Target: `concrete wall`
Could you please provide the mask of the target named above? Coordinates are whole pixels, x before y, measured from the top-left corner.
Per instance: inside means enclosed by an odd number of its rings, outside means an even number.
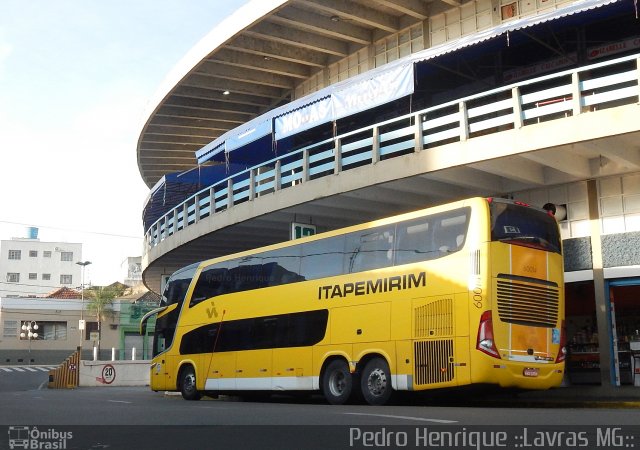
[[[80,361],[80,376],[79,385],[82,387],[99,386],[103,387],[114,386],[145,386],[149,385],[150,379],[150,361],[146,360],[140,360],[136,361]]]
[[[605,268],[623,267],[640,265],[640,232],[627,232],[629,233],[608,234],[602,236],[602,242],[603,264]],[[564,268],[565,272],[588,270],[592,269],[592,259],[590,239],[588,237],[569,239],[563,241],[564,259]]]

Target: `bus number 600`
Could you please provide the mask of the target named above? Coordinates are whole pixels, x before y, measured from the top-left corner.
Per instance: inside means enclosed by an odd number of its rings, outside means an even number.
[[[476,308],[481,309],[482,307],[482,298],[483,300],[482,293],[482,288],[480,287],[475,287],[473,290],[473,303]]]

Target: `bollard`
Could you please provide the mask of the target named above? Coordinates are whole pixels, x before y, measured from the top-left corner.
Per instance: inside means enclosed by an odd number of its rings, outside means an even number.
[[[136,359],[136,349],[134,346],[132,349],[132,360],[135,361]]]
[[[116,350],[113,346],[112,349],[112,353],[111,360],[114,361],[116,360]]]
[[[98,351],[97,347],[94,346],[93,349],[93,360],[96,361],[97,361],[98,357]]]

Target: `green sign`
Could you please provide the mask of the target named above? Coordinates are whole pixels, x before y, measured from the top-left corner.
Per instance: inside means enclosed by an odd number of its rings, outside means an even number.
[[[291,239],[298,239],[303,237],[312,236],[316,234],[316,225],[297,223],[292,223],[291,235]]]

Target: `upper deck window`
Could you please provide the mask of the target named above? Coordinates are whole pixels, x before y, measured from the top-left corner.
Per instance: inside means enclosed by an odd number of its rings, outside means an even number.
[[[491,241],[498,241],[545,250],[557,253],[561,253],[561,245],[559,232],[555,219],[544,211],[529,207],[510,203],[493,201],[491,205]]]

